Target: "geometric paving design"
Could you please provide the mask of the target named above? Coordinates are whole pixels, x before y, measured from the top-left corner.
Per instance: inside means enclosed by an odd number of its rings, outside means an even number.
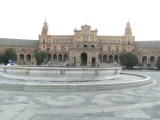
[[[94,91],[72,92],[37,92],[15,91],[6,91],[0,90],[0,120],[160,120],[160,75],[159,71],[140,71],[123,71],[129,73],[137,73],[149,76],[156,81],[156,83],[149,85],[141,87],[130,88],[113,90],[99,91]]]

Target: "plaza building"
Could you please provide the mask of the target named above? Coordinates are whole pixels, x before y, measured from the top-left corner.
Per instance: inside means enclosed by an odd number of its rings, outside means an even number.
[[[26,65],[36,64],[33,54],[34,54],[34,50],[43,50],[47,52],[48,53],[48,57],[46,61],[46,63],[51,64],[62,64],[66,63],[70,65],[79,66],[97,66],[104,65],[108,63],[119,63],[119,55],[123,52],[132,52],[137,55],[138,59],[139,59],[139,63],[150,64],[154,65],[158,56],[160,56],[160,41],[135,41],[135,36],[132,35],[132,29],[129,22],[127,22],[126,27],[124,31],[124,35],[120,36],[98,35],[98,30],[96,29],[91,29],[91,26],[87,25],[82,25],[80,29],[75,29],[73,35],[52,35],[48,34],[48,30],[49,31],[47,22],[45,21],[40,35],[38,40],[30,40],[14,39],[0,38],[0,49],[1,53],[4,49],[8,48],[12,48],[15,49],[17,55],[17,59],[16,63],[19,64],[28,64]]]

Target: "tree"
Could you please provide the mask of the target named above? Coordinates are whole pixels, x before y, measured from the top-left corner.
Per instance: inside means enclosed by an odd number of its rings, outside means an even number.
[[[0,53],[0,63],[3,63],[3,55],[4,54]]]
[[[160,56],[159,56],[156,61],[156,64],[155,64],[158,69],[160,70]]]
[[[127,69],[134,68],[132,67],[138,64],[138,59],[136,55],[133,55],[133,53],[128,52],[126,53],[121,53],[119,57],[120,59],[120,64],[127,67],[125,68]]]
[[[11,48],[7,48],[9,49],[5,49],[3,53],[1,54],[2,58],[2,62],[6,64],[8,63],[8,60],[12,60],[13,61],[17,59],[16,55],[17,57],[15,50]]]
[[[38,50],[35,50],[34,52],[34,56],[36,60],[37,65],[41,65],[47,57],[47,52]]]

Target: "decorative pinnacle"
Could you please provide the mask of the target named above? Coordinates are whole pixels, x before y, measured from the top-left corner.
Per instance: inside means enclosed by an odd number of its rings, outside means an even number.
[[[130,27],[130,23],[128,18],[127,27]]]
[[[47,27],[48,26],[46,20],[46,19],[45,17],[44,27]]]

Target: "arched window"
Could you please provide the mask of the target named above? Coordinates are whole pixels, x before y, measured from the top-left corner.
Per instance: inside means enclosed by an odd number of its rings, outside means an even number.
[[[53,60],[56,61],[57,61],[57,55],[55,53],[53,56]]]
[[[94,48],[94,47],[93,43],[91,47]]]
[[[64,54],[64,62],[67,61],[68,61],[68,55],[66,54]]]
[[[111,55],[109,55],[109,62],[112,63],[113,61],[113,56]]]
[[[84,48],[87,48],[87,45],[84,45]]]
[[[25,60],[24,59],[24,54],[20,54],[19,56],[21,61]]]
[[[142,59],[142,63],[147,63],[147,56],[143,56]]]
[[[106,63],[107,63],[107,55],[104,55],[103,58],[103,62]]]
[[[31,55],[29,54],[26,55],[26,60],[29,61],[31,61]]]
[[[58,61],[61,62],[62,62],[62,54],[59,54],[58,57]]]
[[[150,58],[150,63],[155,63],[155,58],[156,57],[152,56]]]

